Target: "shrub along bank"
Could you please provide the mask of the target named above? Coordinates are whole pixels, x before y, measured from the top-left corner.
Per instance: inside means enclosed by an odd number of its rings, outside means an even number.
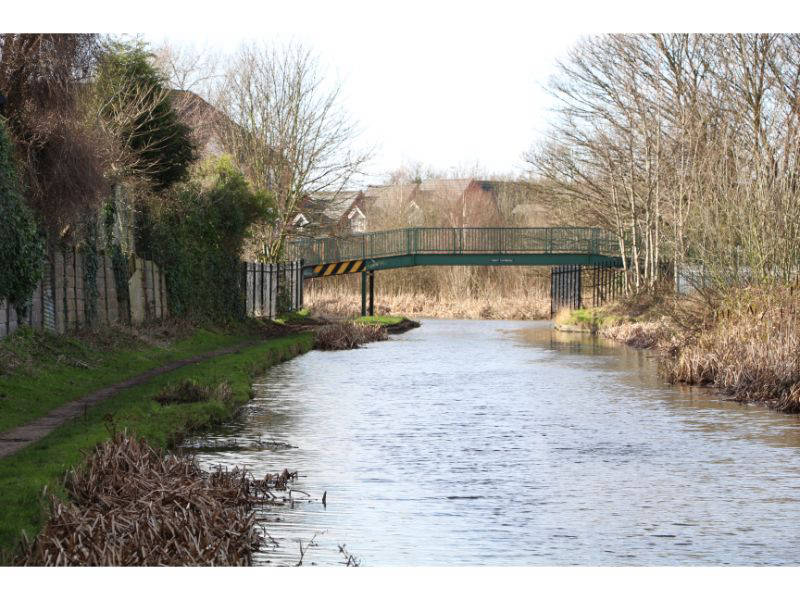
[[[593,311],[588,315],[560,314],[557,323],[591,323],[583,328],[588,331],[593,327],[604,337],[641,348],[649,348],[655,351],[663,375],[670,382],[714,387],[730,399],[746,403],[758,403],[783,412],[800,414],[800,293],[796,287],[776,287],[770,288],[742,287],[703,297],[696,296],[644,295]]]

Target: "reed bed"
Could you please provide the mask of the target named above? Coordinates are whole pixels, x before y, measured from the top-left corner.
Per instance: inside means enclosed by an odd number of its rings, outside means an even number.
[[[479,297],[437,295],[424,292],[410,292],[384,293],[376,292],[375,306],[377,314],[400,314],[413,318],[482,319],[530,320],[549,318],[550,304],[549,296],[535,293],[504,297],[488,295]],[[309,289],[304,296],[304,303],[316,314],[330,318],[351,318],[360,314],[360,292],[355,293],[348,289],[346,293],[317,287]]]
[[[800,413],[800,294],[794,287],[765,289],[751,287],[726,289],[710,300],[688,297],[664,301],[660,307],[661,316],[654,316],[659,307],[642,321],[624,322],[600,327],[600,335],[638,348],[652,348],[658,352],[660,368],[669,382],[715,387],[731,399],[747,403],[760,403],[786,413]]]
[[[321,326],[316,332],[315,348],[321,350],[342,350],[359,348],[362,344],[388,339],[388,333],[381,325],[360,324],[351,322],[339,322]]]
[[[241,470],[205,472],[190,458],[162,454],[143,442],[119,433],[88,456],[84,467],[71,470],[64,480],[70,503],[53,497],[51,515],[41,533],[33,541],[26,541],[17,564],[43,566],[99,566],[222,565],[235,566],[251,564],[254,552],[264,541],[253,511],[255,505],[281,502],[271,490],[282,489],[297,475],[288,471],[256,480],[248,473]]]
[[[668,381],[714,386],[738,401],[763,403],[781,412],[800,413],[800,299],[795,288],[771,290],[763,290],[747,288],[727,297],[718,310],[712,315],[713,325],[689,336],[679,350],[673,354],[666,368]]]
[[[661,347],[672,341],[674,334],[674,327],[667,319],[663,318],[655,321],[633,322],[626,322],[602,327],[599,331],[603,337],[637,348],[643,349]]]

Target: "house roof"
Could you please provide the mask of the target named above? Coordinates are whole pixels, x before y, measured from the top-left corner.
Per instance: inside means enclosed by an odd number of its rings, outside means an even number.
[[[386,211],[394,207],[400,207],[404,206],[412,199],[418,188],[419,184],[415,183],[407,183],[405,184],[398,184],[378,186],[369,186],[364,192],[364,197],[371,207]]]
[[[310,222],[320,225],[328,225],[338,223],[358,201],[361,195],[360,190],[343,190],[336,192],[316,192],[307,196],[301,207],[300,211]]]
[[[220,156],[224,151],[219,132],[220,127],[231,123],[229,117],[223,112],[195,93],[187,90],[171,90],[170,94],[173,106],[181,121],[191,127],[194,138],[204,155]]]

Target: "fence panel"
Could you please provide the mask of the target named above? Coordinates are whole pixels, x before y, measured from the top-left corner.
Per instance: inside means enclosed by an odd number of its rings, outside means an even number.
[[[4,299],[0,299],[0,339],[10,334],[23,324],[38,329],[63,333],[79,327],[94,324],[108,324],[130,319],[134,322],[165,317],[168,313],[165,277],[162,269],[151,261],[135,258],[136,269],[130,278],[128,291],[131,299],[130,315],[127,306],[120,310],[112,259],[104,254],[99,255],[95,284],[97,291],[97,301],[94,323],[87,323],[87,300],[84,256],[73,247],[56,253],[43,264],[43,277],[26,304],[24,314],[20,315]]]
[[[242,267],[243,287],[245,295],[245,314],[249,317],[275,318],[281,310],[293,311],[302,308],[303,292],[302,265],[301,261],[292,261],[285,263],[273,263],[245,262]]]

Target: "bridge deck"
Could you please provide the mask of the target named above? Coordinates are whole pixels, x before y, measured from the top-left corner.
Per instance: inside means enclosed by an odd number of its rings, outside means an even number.
[[[607,231],[597,228],[558,227],[546,228],[425,228],[419,227],[351,235],[346,237],[332,237],[292,241],[289,246],[289,259],[303,260],[306,267],[356,260],[365,261],[367,270],[404,267],[422,264],[472,264],[487,265],[530,264],[543,265],[576,264],[613,264],[619,267],[619,246],[615,237]],[[306,276],[315,276],[310,269]]]

